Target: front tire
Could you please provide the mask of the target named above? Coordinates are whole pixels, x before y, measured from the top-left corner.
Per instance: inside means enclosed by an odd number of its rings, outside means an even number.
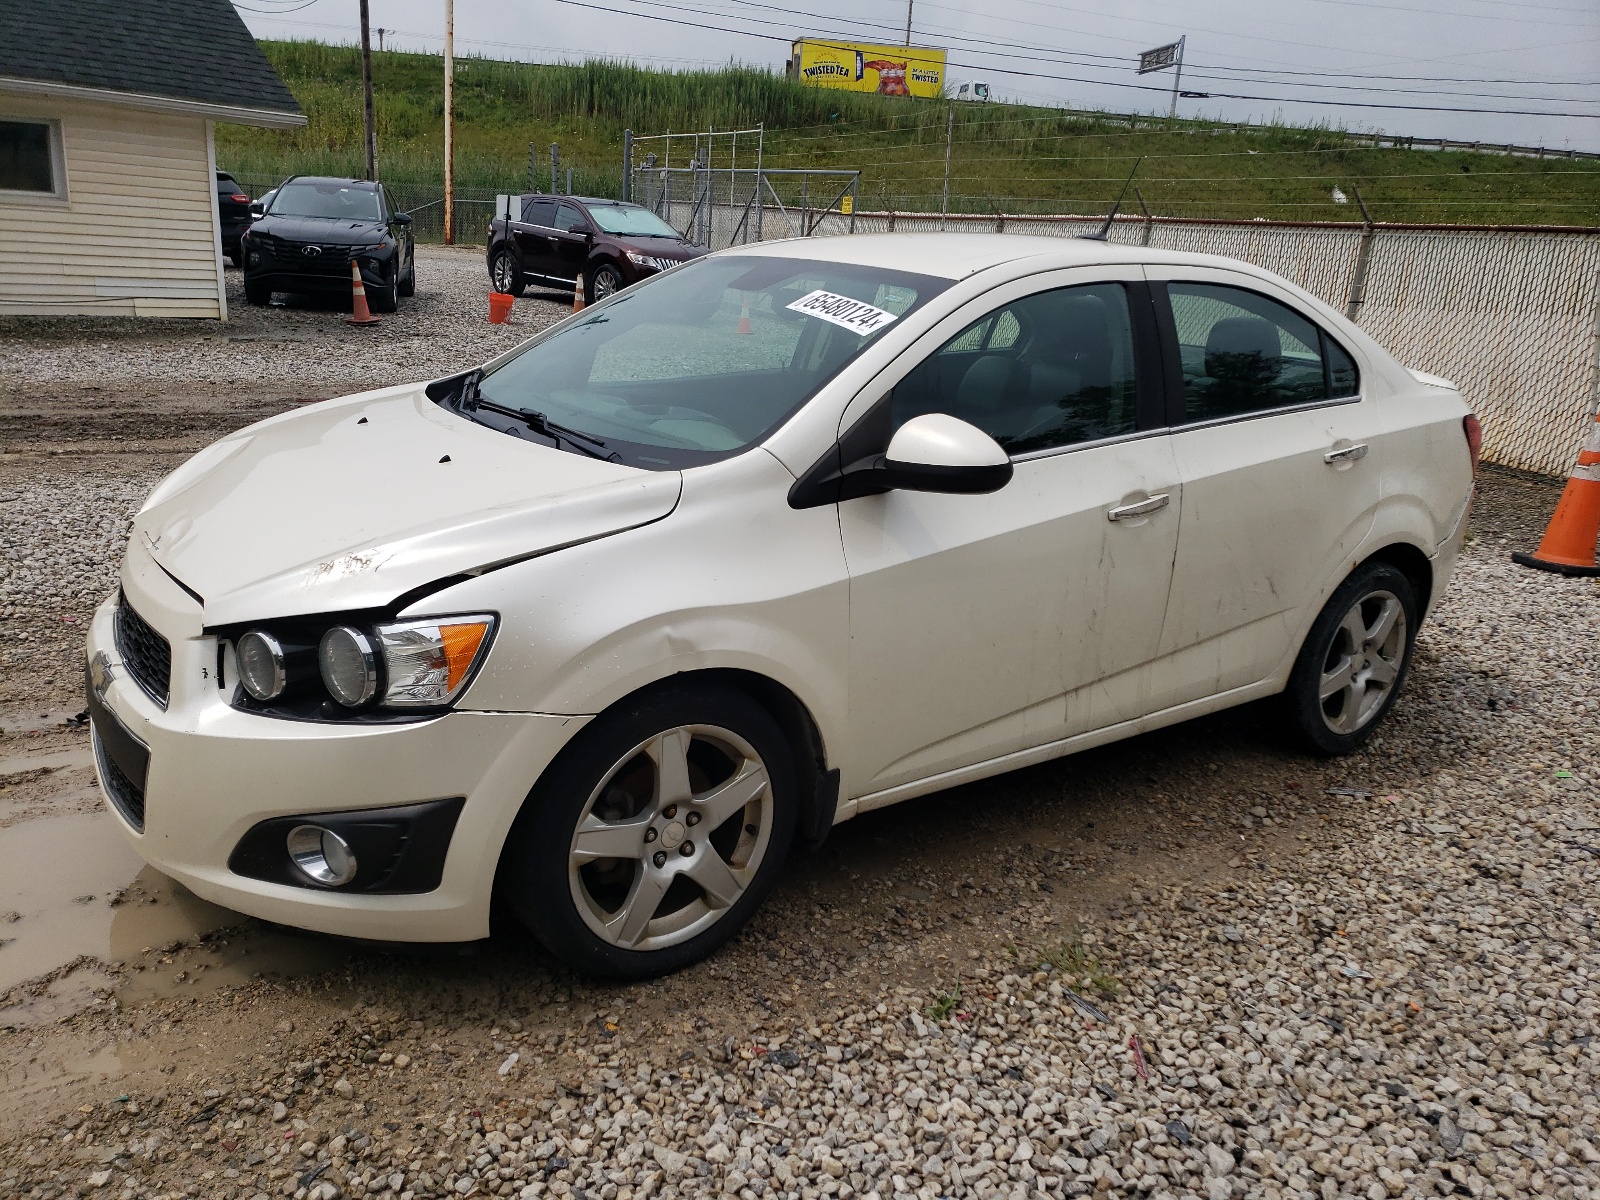
[[[1348,754],[1367,740],[1395,702],[1408,674],[1419,621],[1419,610],[1413,586],[1403,573],[1387,563],[1369,562],[1355,570],[1334,593],[1314,623],[1292,671],[1280,703],[1290,731],[1302,745],[1316,753],[1329,756]]]
[[[414,252],[408,258],[408,266],[405,274],[398,283],[398,295],[403,298],[410,298],[414,296],[415,290],[415,265]]]
[[[386,274],[384,283],[374,287],[366,288],[369,298],[372,311],[376,313],[391,314],[398,311],[398,267],[393,264]]]
[[[602,300],[627,286],[619,268],[609,263],[601,263],[593,268],[586,283],[586,299],[590,302]]]
[[[701,960],[739,931],[769,891],[792,843],[800,792],[787,738],[769,713],[740,692],[717,686],[671,684],[620,703],[581,731],[533,787],[507,845],[496,886],[512,910],[552,954],[581,973],[620,980],[648,979]]]
[[[507,250],[502,247],[495,255],[492,261],[490,271],[492,286],[496,292],[519,297],[523,295],[526,285],[526,279],[514,256]]]
[[[265,306],[270,305],[273,295],[270,285],[263,281],[246,276],[244,283],[244,293],[246,302],[254,306]]]

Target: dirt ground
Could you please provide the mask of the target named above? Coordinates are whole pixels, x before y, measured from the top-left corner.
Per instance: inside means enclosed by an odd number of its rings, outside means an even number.
[[[1453,624],[1448,610],[1426,628],[1412,679],[1390,727],[1360,755],[1313,761],[1286,750],[1260,709],[1241,709],[864,816],[840,826],[818,852],[797,858],[750,929],[708,963],[646,986],[603,986],[570,977],[506,923],[486,942],[435,947],[363,944],[280,929],[207,905],[136,861],[100,811],[80,709],[83,622],[112,583],[124,519],[159,476],[220,433],[346,387],[264,379],[256,385],[37,386],[11,376],[0,401],[0,518],[6,525],[8,589],[0,598],[0,931],[0,1196],[105,1195],[309,1195],[321,1184],[294,1169],[269,1178],[251,1128],[279,1135],[266,1110],[287,1105],[289,1138],[312,1127],[312,1151],[338,1127],[359,1124],[406,1162],[448,1116],[532,1131],[553,1104],[604,1094],[606,1067],[645,1059],[667,1066],[725,1063],[820,1037],[848,1012],[922,1007],[1032,966],[1063,947],[1092,947],[1114,964],[1117,923],[1147,910],[1156,896],[1226,897],[1258,880],[1292,878],[1308,855],[1371,839],[1373,793],[1426,791],[1461,761],[1460,697],[1494,683],[1473,665],[1482,631]],[[1535,544],[1558,492],[1552,481],[1487,471],[1476,506],[1471,560]],[[82,562],[63,562],[62,542],[28,533],[49,522],[82,523]],[[174,1131],[165,1149],[135,1147],[155,1113]],[[226,1125],[216,1107],[235,1095],[263,1106]],[[1195,920],[1231,930],[1231,912],[1200,910]]]

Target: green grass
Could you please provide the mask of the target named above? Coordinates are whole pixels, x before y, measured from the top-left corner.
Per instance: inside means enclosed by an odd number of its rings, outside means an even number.
[[[1037,968],[1050,967],[1065,985],[1091,989],[1108,998],[1115,997],[1121,988],[1121,981],[1104,969],[1100,963],[1079,940],[1071,940],[1044,951],[1033,965]]]
[[[1102,212],[1141,155],[1136,185],[1156,215],[1358,221],[1357,188],[1377,221],[1600,225],[1600,162],[1359,147],[1330,127],[1244,126],[1006,105],[957,106],[951,170],[952,212]],[[617,194],[623,132],[766,126],[766,166],[861,168],[863,208],[937,209],[942,182],[947,104],[808,88],[761,69],[732,66],[716,71],[666,72],[607,62],[550,66],[465,57],[456,66],[456,180],[462,189],[521,190],[528,186],[528,143],[536,145],[542,185],[548,187],[548,144],[557,141],[582,193]],[[227,125],[218,127],[219,165],[253,184],[298,172],[360,174],[362,134],[359,52],[311,42],[264,42],[264,48],[309,115],[308,127],[280,132]],[[381,174],[387,182],[437,190],[442,173],[442,62],[438,56],[388,52],[373,55]],[[1346,205],[1332,202],[1335,185],[1352,198]],[[690,147],[677,143],[673,161],[685,162]],[[1130,191],[1126,209],[1140,211]]]
[[[925,1010],[925,1016],[936,1022],[942,1022],[954,1013],[959,1005],[962,997],[961,989],[959,983],[954,989],[937,993]]]

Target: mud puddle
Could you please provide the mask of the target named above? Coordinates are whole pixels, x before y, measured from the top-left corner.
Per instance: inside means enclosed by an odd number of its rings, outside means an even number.
[[[0,995],[10,1001],[0,1008],[0,1026],[30,1024],[70,1014],[114,988],[119,1001],[134,1003],[160,995],[238,984],[262,974],[295,975],[327,968],[349,951],[348,944],[280,931],[203,900],[143,862],[125,842],[110,813],[96,812],[43,817],[0,830]],[[233,937],[213,937],[218,930],[238,930]],[[110,980],[104,969],[127,967]],[[48,978],[48,986],[21,987]]]

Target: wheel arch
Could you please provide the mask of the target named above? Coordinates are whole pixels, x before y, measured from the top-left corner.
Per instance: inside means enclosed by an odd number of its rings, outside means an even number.
[[[839,794],[839,771],[829,767],[821,729],[805,703],[788,687],[769,676],[741,668],[709,667],[669,674],[645,684],[613,701],[585,724],[591,724],[613,712],[653,694],[686,685],[703,684],[723,687],[743,694],[777,722],[793,754],[797,775],[800,810],[797,814],[796,836],[812,849],[820,845],[835,821]],[[539,772],[541,780],[581,735],[581,731]],[[509,827],[499,857],[503,860],[514,826],[520,821],[528,803],[525,797],[522,809]],[[537,785],[537,779],[529,786],[529,796]]]
[[[1393,542],[1370,554],[1361,565],[1374,561],[1387,563],[1401,572],[1411,584],[1418,603],[1419,616],[1426,617],[1432,608],[1433,590],[1433,566],[1427,555],[1414,545],[1404,542]]]

